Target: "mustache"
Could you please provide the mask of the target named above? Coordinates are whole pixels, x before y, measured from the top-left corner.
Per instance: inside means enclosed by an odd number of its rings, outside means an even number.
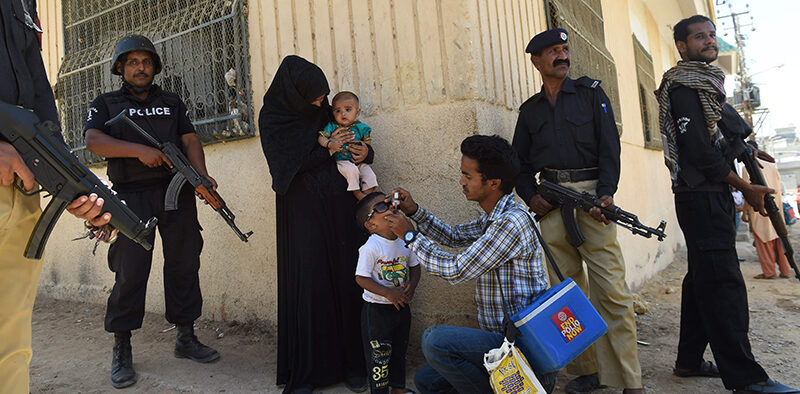
[[[149,77],[150,75],[144,72],[139,72],[141,73],[137,73],[133,76],[137,77],[141,77],[139,76],[145,77]]]
[[[718,47],[719,46],[711,44],[713,45],[710,45],[703,48],[703,50],[712,49],[717,50],[718,52]]]
[[[565,64],[569,67],[570,66],[570,62],[569,59],[555,59],[553,63],[553,67],[557,67],[560,64]]]

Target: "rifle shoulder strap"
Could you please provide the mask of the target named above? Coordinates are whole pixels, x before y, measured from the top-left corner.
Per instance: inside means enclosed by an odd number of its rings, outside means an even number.
[[[564,277],[557,265],[557,264],[549,248],[546,244],[538,228],[538,225],[534,221],[530,214],[526,214],[535,233],[540,242],[540,244],[554,272],[559,279],[560,282],[564,281]]]
[[[521,336],[521,333],[511,320],[511,312],[505,297],[499,271],[502,265],[493,270],[500,290],[503,307],[504,316],[502,324],[504,329],[506,338],[513,343],[517,335]],[[531,225],[550,264],[560,282],[564,281],[563,275],[558,267],[556,262],[549,248],[542,237],[537,225],[530,214],[526,212],[525,215],[528,219]]]

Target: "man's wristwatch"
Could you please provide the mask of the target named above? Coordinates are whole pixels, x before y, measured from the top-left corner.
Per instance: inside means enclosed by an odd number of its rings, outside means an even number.
[[[411,230],[405,233],[403,237],[404,243],[405,241],[405,246],[407,247],[417,238],[418,232],[419,231]]]

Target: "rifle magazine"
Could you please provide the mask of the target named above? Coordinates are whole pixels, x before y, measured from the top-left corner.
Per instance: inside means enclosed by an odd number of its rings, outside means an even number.
[[[181,172],[177,172],[172,179],[169,184],[165,196],[165,211],[173,211],[178,209],[178,200],[179,194],[181,190],[187,179]]]
[[[69,202],[61,199],[53,198],[47,206],[40,217],[31,235],[25,251],[25,257],[31,259],[41,259],[45,246],[50,235],[58,220],[65,209]]]

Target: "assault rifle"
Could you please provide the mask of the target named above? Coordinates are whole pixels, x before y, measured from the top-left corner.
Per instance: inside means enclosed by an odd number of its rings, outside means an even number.
[[[103,212],[111,213],[110,225],[116,228],[122,233],[149,251],[153,247],[146,239],[157,223],[157,218],[152,218],[144,224],[107,186],[73,155],[68,150],[60,136],[60,129],[56,124],[50,121],[41,122],[33,112],[5,103],[0,102],[0,134],[14,147],[33,174],[35,179],[42,187],[38,190],[27,194],[17,182],[14,186],[26,195],[32,195],[46,191],[53,197],[40,217],[27,244],[24,257],[36,259],[41,258],[45,245],[58,219],[69,203],[80,196],[92,193],[104,199]]]
[[[788,233],[783,216],[782,211],[775,202],[775,197],[771,194],[767,193],[764,197],[764,205],[773,226],[781,241],[785,255],[790,265],[795,272],[796,279],[800,280],[800,271],[793,257],[794,252],[792,247],[788,240]],[[767,186],[765,179],[759,165],[753,156],[754,152],[750,146],[742,142],[746,147],[743,153],[740,154],[738,158],[744,165],[746,170],[749,174],[751,183],[756,185]]]
[[[574,209],[577,208],[587,212],[594,207],[598,207],[606,218],[610,221],[629,230],[634,234],[649,238],[654,234],[660,242],[666,237],[664,230],[666,226],[666,222],[662,220],[657,228],[648,227],[642,224],[634,214],[628,212],[613,204],[606,207],[601,207],[595,196],[587,192],[580,193],[554,183],[542,180],[536,191],[546,200],[555,206],[561,206],[561,213],[564,224],[572,245],[578,247],[586,240],[579,228],[575,217]]]
[[[168,186],[165,198],[165,210],[170,211],[178,209],[178,196],[185,182],[188,181],[194,189],[213,209],[217,211],[243,242],[247,242],[253,231],[243,234],[234,222],[235,217],[219,194],[214,190],[210,180],[197,172],[188,159],[176,145],[170,142],[161,143],[143,129],[126,115],[126,109],[116,116],[105,123],[106,127],[112,125],[121,120],[124,121],[140,134],[155,147],[161,151],[173,165],[172,171],[175,175]]]

